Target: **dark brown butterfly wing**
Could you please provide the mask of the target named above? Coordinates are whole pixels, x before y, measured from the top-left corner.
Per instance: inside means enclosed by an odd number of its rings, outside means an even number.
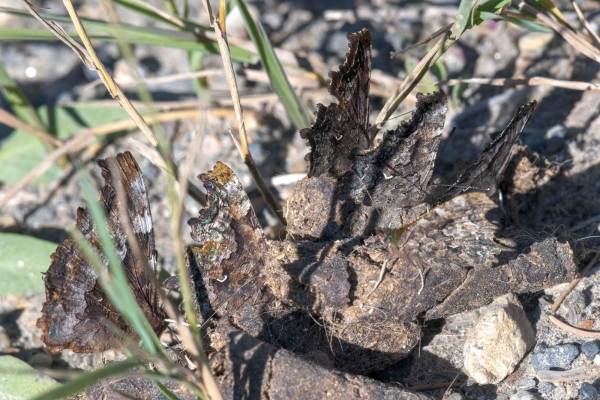
[[[37,327],[43,330],[42,339],[47,353],[54,354],[64,349],[71,349],[78,353],[93,353],[119,347],[120,341],[105,322],[113,324],[132,337],[137,337],[101,288],[96,272],[74,240],[67,237],[52,256],[52,263],[44,279],[46,290],[46,301],[43,305],[42,315],[37,322]],[[113,159],[98,160],[105,183],[102,189],[100,202],[106,212],[108,229],[113,239],[117,253],[122,261],[133,293],[155,332],[159,333],[163,329],[164,317],[160,305],[158,292],[145,275],[142,262],[147,262],[152,269],[156,269],[156,254],[152,219],[146,189],[141,172],[131,153],[126,152]],[[86,209],[78,208],[77,227],[107,266],[108,262],[102,252],[97,231]],[[132,228],[140,246],[142,260],[138,258],[128,241],[124,226],[120,221],[121,207],[125,207]],[[115,185],[122,182],[127,204],[121,205]]]
[[[356,34],[348,34],[349,48],[346,62],[340,66],[339,71],[331,71],[329,75],[331,79],[328,91],[339,100],[337,104],[331,104],[327,107],[318,105],[315,123],[309,128],[303,129],[300,133],[303,139],[307,139],[311,150],[306,158],[309,162],[309,177],[317,177],[325,173],[329,172],[336,176],[340,176],[351,169],[351,162],[349,156],[354,148],[365,149],[370,146],[371,140],[368,130],[369,126],[369,90],[371,66],[371,38],[368,30],[364,29]]]
[[[489,196],[495,194],[504,171],[510,159],[510,155],[515,144],[519,136],[527,124],[537,106],[537,102],[535,100],[519,108],[515,116],[504,131],[493,140],[478,156],[475,162],[464,171],[457,180],[438,200],[438,205],[462,193],[467,192],[472,190],[485,192]]]
[[[349,195],[358,203],[379,208],[397,208],[410,207],[422,203],[425,199],[443,129],[447,108],[446,95],[442,90],[428,95],[417,94],[417,107],[410,120],[403,122],[396,130],[386,132],[382,141],[376,148],[353,157],[353,174],[348,174]]]
[[[200,212],[199,216],[188,221],[191,228],[191,238],[202,245],[189,247],[187,254],[189,273],[195,287],[196,301],[204,319],[211,317],[213,312],[217,315],[234,312],[252,304],[255,297],[265,283],[264,268],[267,263],[266,256],[266,244],[262,229],[255,214],[248,197],[241,184],[231,169],[219,161],[213,170],[199,176],[207,191],[207,205]]]

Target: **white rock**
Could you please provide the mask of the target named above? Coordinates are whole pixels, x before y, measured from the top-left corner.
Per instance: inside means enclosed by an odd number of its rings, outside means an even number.
[[[464,348],[464,366],[466,371],[477,383],[482,384],[498,383],[508,376],[527,352],[535,343],[535,334],[516,296],[511,293],[495,300],[482,315],[467,336]]]

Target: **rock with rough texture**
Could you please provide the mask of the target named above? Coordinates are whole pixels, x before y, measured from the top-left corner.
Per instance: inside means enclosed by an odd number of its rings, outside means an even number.
[[[589,341],[582,344],[581,346],[581,350],[587,359],[592,360],[593,360],[596,355],[600,353],[600,341],[596,340],[592,340],[594,341]]]
[[[464,364],[466,372],[479,384],[499,383],[510,374],[529,349],[535,344],[535,334],[516,296],[511,293],[495,300],[481,317],[467,337],[464,348]]]
[[[563,344],[550,347],[544,348],[532,356],[531,362],[536,371],[548,370],[556,368],[566,369],[571,363],[580,353],[579,348],[574,344]]]
[[[579,398],[582,400],[597,400],[600,398],[600,394],[597,388],[593,385],[589,383],[585,382],[583,382],[580,389],[579,394]]]
[[[536,393],[527,391],[526,390],[522,390],[510,396],[509,400],[537,400],[541,399],[540,395]]]

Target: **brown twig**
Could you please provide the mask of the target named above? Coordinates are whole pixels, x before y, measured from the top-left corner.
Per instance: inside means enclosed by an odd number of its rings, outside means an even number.
[[[575,288],[582,278],[577,278],[572,281],[569,285],[563,292],[553,305],[551,311],[553,314],[557,310],[564,300],[569,293]],[[580,273],[581,276],[584,276],[591,267],[595,264],[598,259],[600,252],[595,252],[590,261],[583,269]]]
[[[600,91],[600,85],[588,82],[573,81],[569,81],[540,77],[532,77],[530,78],[519,79],[507,78],[481,78],[453,79],[435,82],[435,85],[440,86],[452,86],[465,83],[468,84],[477,84],[508,87],[506,86],[516,86],[520,85],[531,86],[548,86],[583,91]]]
[[[600,368],[596,367],[582,367],[584,368],[573,369],[565,371],[545,370],[536,372],[538,379],[542,382],[551,382],[555,383],[570,382],[584,380],[592,380],[600,376]]]
[[[574,327],[560,320],[553,315],[549,315],[549,320],[555,325],[565,331],[574,335],[591,338],[600,338],[600,332],[594,331],[589,331]]]

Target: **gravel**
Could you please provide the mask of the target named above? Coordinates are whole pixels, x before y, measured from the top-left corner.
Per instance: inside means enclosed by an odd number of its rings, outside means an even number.
[[[534,368],[537,371],[554,369],[559,368],[564,369],[568,367],[571,363],[580,353],[579,348],[573,344],[563,344],[545,348],[534,354],[531,360]]]
[[[587,359],[592,360],[599,352],[600,354],[600,344],[598,340],[592,340],[594,341],[589,341],[582,344],[581,347],[581,352],[584,354]]]
[[[579,393],[579,398],[582,400],[595,400],[600,399],[600,393],[596,387],[589,383],[585,382],[580,385],[582,386],[581,387]]]

